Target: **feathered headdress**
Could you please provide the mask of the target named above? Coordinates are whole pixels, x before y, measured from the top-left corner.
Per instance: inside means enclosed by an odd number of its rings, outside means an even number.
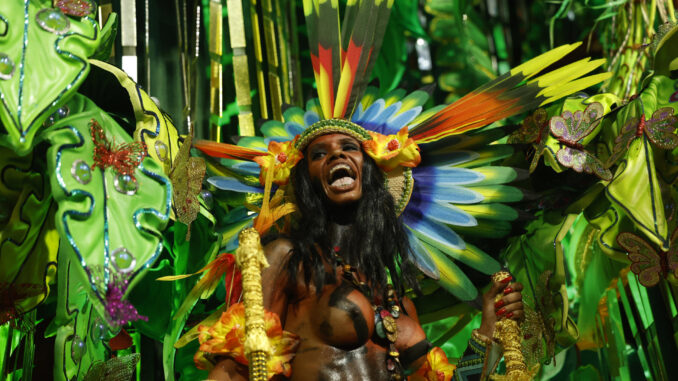
[[[241,138],[238,146],[208,142],[196,142],[195,146],[211,156],[246,161],[231,161],[228,170],[230,176],[213,177],[208,181],[220,189],[244,193],[265,193],[261,210],[255,224],[260,229],[268,229],[276,218],[292,210],[273,212],[268,202],[273,183],[283,185],[309,142],[321,135],[337,132],[352,136],[362,142],[364,151],[374,159],[386,175],[388,187],[404,222],[416,264],[425,274],[438,280],[443,287],[462,300],[472,300],[478,296],[476,288],[454,262],[459,261],[483,273],[492,274],[500,269],[499,262],[478,248],[464,241],[458,232],[487,233],[510,229],[509,222],[517,217],[517,212],[503,203],[519,201],[524,195],[516,188],[505,185],[519,176],[513,168],[489,165],[511,154],[510,146],[492,143],[504,136],[502,129],[477,130],[494,122],[549,103],[598,83],[609,77],[609,73],[586,76],[605,61],[584,59],[550,72],[543,71],[578,47],[579,43],[561,46],[522,64],[449,105],[422,110],[429,94],[420,90],[407,94],[400,89],[378,99],[376,89],[367,87],[372,67],[377,57],[393,2],[384,0],[348,1],[341,29],[337,0],[309,1],[304,2],[312,60],[319,97],[307,103],[306,110],[291,108],[284,112],[284,121],[268,121],[261,128],[264,137]]]

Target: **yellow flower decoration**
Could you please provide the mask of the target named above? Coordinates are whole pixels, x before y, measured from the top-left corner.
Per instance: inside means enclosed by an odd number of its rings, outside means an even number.
[[[236,303],[229,308],[214,325],[210,327],[202,325],[198,327],[200,346],[199,351],[227,356],[244,365],[249,365],[244,353],[245,331],[245,311],[243,303]],[[282,374],[286,377],[291,376],[292,370],[290,363],[294,356],[299,342],[298,335],[283,330],[278,315],[266,310],[265,315],[265,329],[271,345],[273,352],[268,362],[268,379],[277,374]],[[202,356],[195,355],[196,366],[201,369],[205,369],[206,363],[201,360]]]
[[[280,185],[285,185],[288,183],[291,170],[303,156],[301,152],[295,148],[296,137],[294,140],[280,143],[273,141],[269,143],[267,155],[259,156],[252,159],[259,164],[261,168],[259,180],[262,185],[264,185],[267,172],[272,168],[274,172],[273,183]]]
[[[446,355],[442,349],[438,347],[435,347],[427,354],[426,361],[415,373],[408,377],[408,381],[450,381],[452,378],[456,369],[455,365],[449,363]]]
[[[388,172],[400,166],[409,167],[415,167],[420,163],[421,159],[419,148],[412,138],[408,138],[408,131],[407,127],[403,127],[396,135],[383,135],[372,131],[368,131],[372,138],[363,142],[363,148],[368,155],[375,160],[376,164],[383,170]]]

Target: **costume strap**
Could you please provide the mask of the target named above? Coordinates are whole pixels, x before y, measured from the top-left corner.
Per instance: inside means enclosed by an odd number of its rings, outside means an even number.
[[[236,259],[242,273],[243,293],[243,301],[245,308],[245,324],[246,328],[245,353],[250,365],[249,370],[250,379],[256,381],[268,379],[267,362],[271,349],[265,328],[262,287],[261,282],[261,270],[268,266],[261,244],[259,234],[254,228],[246,228],[239,234],[239,247],[236,252]]]

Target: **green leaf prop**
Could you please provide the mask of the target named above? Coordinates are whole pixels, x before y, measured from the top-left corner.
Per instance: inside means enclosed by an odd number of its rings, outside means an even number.
[[[59,241],[54,225],[54,203],[49,191],[49,184],[45,181],[44,164],[34,155],[19,157],[7,148],[0,147],[0,208],[0,220],[0,324],[11,318],[16,317],[34,308],[46,298],[49,292],[49,285],[56,275],[56,260]]]
[[[66,16],[57,8],[51,8],[52,1],[26,1],[4,1],[0,14],[7,24],[7,33],[0,38],[0,120],[7,130],[7,134],[0,134],[0,145],[9,146],[21,155],[28,153],[33,146],[35,136],[44,120],[62,105],[74,93],[85,78],[89,68],[86,58],[92,54],[100,43],[98,28],[93,16],[78,18]]]
[[[92,343],[88,329],[98,320],[104,331],[118,328],[105,309],[112,279],[122,273],[129,282],[125,297],[157,257],[162,249],[160,232],[169,220],[171,193],[170,183],[158,162],[147,158],[134,170],[134,176],[119,174],[114,166],[94,169],[93,153],[95,145],[90,135],[90,122],[95,119],[103,128],[106,138],[111,143],[109,149],[115,151],[121,148],[120,143],[126,143],[132,140],[109,115],[84,96],[76,94],[69,104],[71,115],[59,120],[45,134],[45,138],[52,144],[47,153],[52,192],[58,207],[56,218],[57,229],[62,237],[59,260],[60,303],[57,312],[57,322],[60,326],[57,336],[57,371],[67,379],[87,370],[86,364],[102,359],[103,346]]]

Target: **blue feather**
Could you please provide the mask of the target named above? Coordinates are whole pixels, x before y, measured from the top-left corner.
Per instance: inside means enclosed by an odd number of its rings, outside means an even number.
[[[364,112],[362,102],[359,102],[352,116],[350,121],[354,123],[357,123],[362,120],[362,117]]]
[[[422,245],[417,237],[413,234],[409,228],[405,229],[413,255],[412,259],[415,264],[424,274],[433,279],[438,280],[440,275],[437,267],[430,256],[428,252]]]
[[[484,201],[482,194],[461,186],[441,184],[419,184],[418,189],[423,201],[424,200],[429,201],[448,202],[462,204],[472,204]]]
[[[443,202],[433,202],[431,203],[427,203],[422,210],[423,213],[426,217],[436,221],[450,225],[463,226],[477,226],[477,221],[473,216],[454,206]]]
[[[247,175],[255,176],[259,176],[260,172],[260,168],[258,164],[254,162],[246,161],[238,162],[229,166],[231,169],[240,174]]]
[[[381,125],[385,125],[391,117],[397,114],[401,106],[401,102],[397,102],[385,108],[382,112],[375,116],[371,122],[375,122]]]
[[[481,173],[470,169],[449,167],[445,168],[425,166],[416,168],[416,169],[413,173],[415,181],[419,181],[428,184],[462,185],[474,184],[485,180],[485,176]]]
[[[404,223],[412,229],[416,235],[426,242],[427,242],[435,246],[441,246],[452,249],[463,250],[465,247],[465,243],[458,234],[448,227],[446,226],[430,220],[424,216],[411,216],[407,209],[403,214]]]
[[[439,284],[449,292],[458,298],[464,301],[474,300],[478,294],[477,289],[470,280],[458,266],[453,261],[448,258],[437,248],[424,242],[423,244],[429,252],[440,273],[440,277]]]
[[[406,126],[415,119],[417,115],[419,115],[422,110],[422,106],[417,106],[394,116],[389,120],[387,124],[389,129],[393,131],[399,131],[402,127]]]
[[[360,118],[359,122],[368,122],[374,119],[379,114],[383,111],[384,107],[384,103],[385,104],[383,99],[379,99],[373,103],[365,112],[361,119]]]
[[[218,189],[223,190],[233,191],[241,193],[263,193],[263,187],[259,186],[252,186],[246,185],[242,183],[236,179],[229,177],[210,177],[207,181]]]
[[[316,113],[311,111],[307,111],[304,115],[304,122],[306,126],[310,126],[320,120],[318,115]]]
[[[293,139],[295,136],[301,134],[305,129],[305,127],[300,125],[300,124],[293,122],[289,122],[285,124],[285,129],[287,132],[290,138],[289,140]]]

